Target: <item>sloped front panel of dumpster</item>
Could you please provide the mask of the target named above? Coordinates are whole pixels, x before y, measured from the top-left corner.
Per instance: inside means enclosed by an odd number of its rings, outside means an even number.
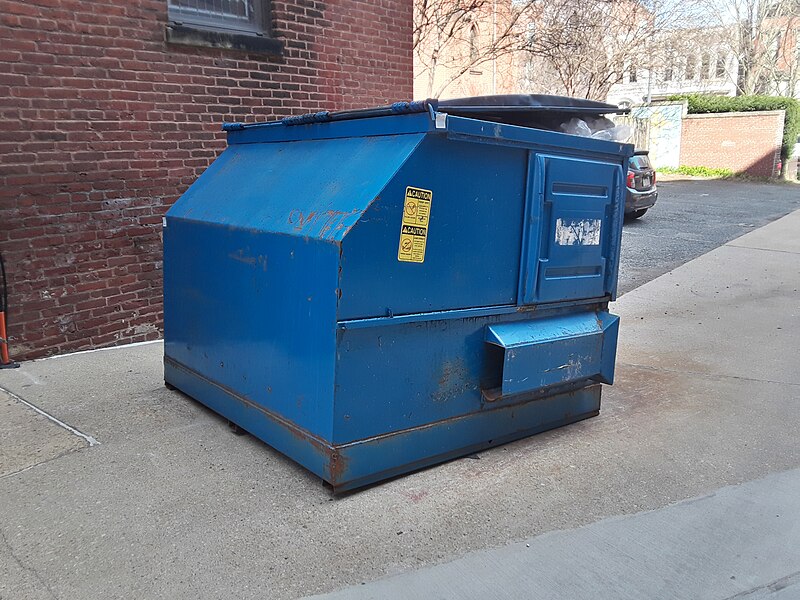
[[[311,434],[331,438],[332,414],[336,343],[335,338],[341,239],[419,143],[421,135],[407,135],[259,144],[232,144],[168,212],[164,233],[165,357],[215,383],[234,391],[247,401]]]

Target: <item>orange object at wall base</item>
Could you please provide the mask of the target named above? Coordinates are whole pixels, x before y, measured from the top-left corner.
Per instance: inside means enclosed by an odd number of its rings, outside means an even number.
[[[8,350],[8,346],[6,334],[6,328],[5,313],[0,311],[0,369],[19,368],[19,364],[10,360]]]

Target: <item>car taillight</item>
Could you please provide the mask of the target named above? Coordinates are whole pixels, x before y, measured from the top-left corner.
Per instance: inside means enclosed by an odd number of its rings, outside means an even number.
[[[651,181],[654,186],[656,182],[656,171],[654,170],[652,174]]]
[[[627,187],[629,188],[633,188],[634,186],[634,179],[635,175],[632,171],[628,171],[627,178]]]

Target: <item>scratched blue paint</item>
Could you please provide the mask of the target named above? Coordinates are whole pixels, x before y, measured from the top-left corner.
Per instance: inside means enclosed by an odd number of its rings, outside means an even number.
[[[347,467],[348,480],[337,488],[344,491],[429,465],[489,448],[547,430],[597,415],[600,407],[600,384],[560,392],[534,401],[512,404],[495,403],[468,415],[446,421],[438,426],[416,428],[340,446],[342,460]],[[386,467],[382,472],[375,469],[376,464]]]
[[[264,233],[285,234],[321,240],[341,241],[347,233],[424,136],[414,135],[330,139],[289,143],[235,144],[228,147],[179,200],[169,212],[168,218],[191,220]]]
[[[330,436],[332,431],[332,417],[326,405],[333,401],[336,342],[333,335],[336,325],[335,306],[338,251],[334,244],[295,236],[277,235],[168,217],[164,240],[165,356],[248,398],[317,435]],[[303,276],[311,268],[317,269],[314,277]]]
[[[493,346],[486,342],[487,329],[498,326],[515,327],[527,325],[537,331],[548,330],[553,319],[568,319],[573,316],[570,309],[551,308],[537,313],[520,312],[453,319],[436,319],[394,324],[389,320],[374,319],[374,326],[341,331],[339,337],[339,357],[336,374],[337,392],[334,410],[334,443],[345,443],[393,432],[397,432],[474,414],[490,408],[482,392],[500,387],[504,375],[502,357],[493,355]],[[527,402],[530,396],[518,395],[504,398],[501,405],[507,406]],[[583,315],[596,315],[582,304]],[[565,362],[569,360],[568,352],[560,355]],[[542,390],[530,389],[524,391],[536,392]],[[589,381],[579,381],[583,386]]]
[[[618,329],[618,318],[604,311],[575,313],[519,322],[493,325],[486,328],[486,341],[503,349],[503,359],[502,396],[511,396],[555,386],[591,380],[609,384],[613,382],[615,352]]]
[[[228,147],[167,213],[164,232],[165,379],[341,489],[346,490],[598,413],[601,382],[612,381],[618,322],[605,308],[616,292],[623,205],[623,168],[633,148],[627,145],[451,116],[442,127],[435,114],[420,113],[296,125],[270,124],[230,128]],[[412,264],[396,260],[406,185],[433,191],[425,262]]]

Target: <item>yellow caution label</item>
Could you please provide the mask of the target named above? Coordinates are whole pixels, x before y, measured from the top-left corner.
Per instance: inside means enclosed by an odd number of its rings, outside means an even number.
[[[432,198],[432,191],[409,186],[406,189],[397,261],[420,263],[424,261]]]

